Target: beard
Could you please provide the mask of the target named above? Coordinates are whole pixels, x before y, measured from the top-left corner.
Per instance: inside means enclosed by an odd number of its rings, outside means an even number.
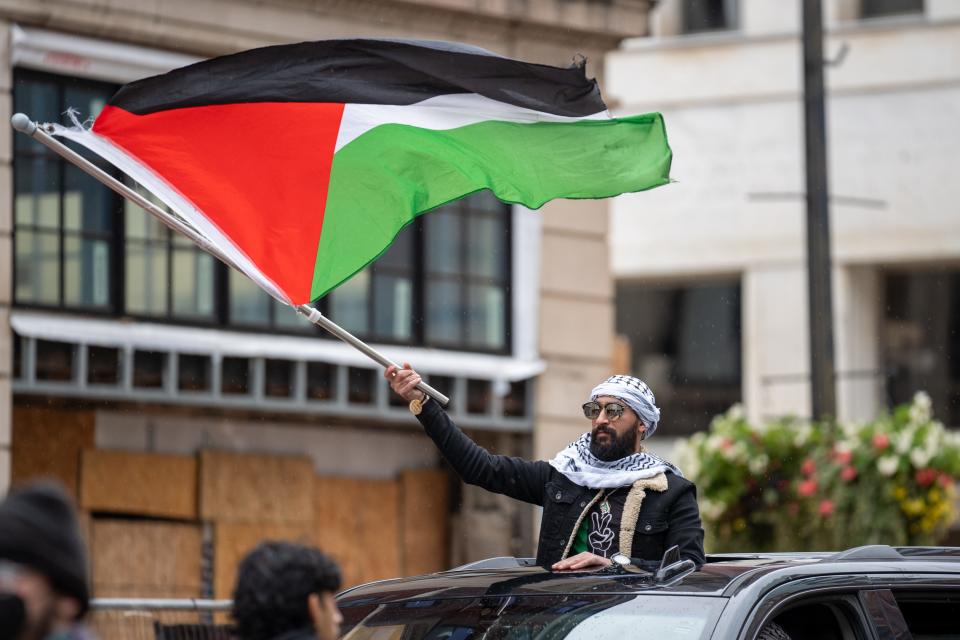
[[[636,452],[636,444],[639,424],[637,423],[628,429],[623,435],[619,436],[613,428],[601,426],[593,430],[590,447],[590,452],[601,461],[610,462],[624,458]],[[609,438],[608,442],[602,444],[597,441],[598,433],[607,433]]]

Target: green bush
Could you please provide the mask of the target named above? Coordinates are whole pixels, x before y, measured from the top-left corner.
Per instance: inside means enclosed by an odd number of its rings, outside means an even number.
[[[679,442],[675,459],[688,478],[697,484],[701,514],[706,532],[706,547],[710,552],[841,549],[864,544],[931,545],[940,541],[956,518],[956,483],[960,475],[960,433],[948,431],[931,416],[929,396],[921,392],[909,403],[866,424],[807,423],[794,419],[783,419],[763,425],[749,424],[738,405],[713,420],[708,431]]]

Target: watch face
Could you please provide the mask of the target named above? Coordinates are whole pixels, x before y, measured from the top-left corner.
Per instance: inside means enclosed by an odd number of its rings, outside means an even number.
[[[622,565],[631,565],[631,559],[624,554],[618,553],[611,557],[611,561],[617,564]]]

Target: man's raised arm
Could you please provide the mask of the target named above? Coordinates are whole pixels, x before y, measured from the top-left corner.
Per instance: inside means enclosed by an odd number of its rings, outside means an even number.
[[[438,403],[429,400],[416,386],[422,377],[405,362],[402,369],[392,366],[385,370],[384,375],[393,390],[408,402],[427,434],[434,442],[442,454],[465,482],[530,503],[542,505],[544,488],[552,467],[545,461],[532,462],[519,458],[491,454],[467,437],[454,423]]]

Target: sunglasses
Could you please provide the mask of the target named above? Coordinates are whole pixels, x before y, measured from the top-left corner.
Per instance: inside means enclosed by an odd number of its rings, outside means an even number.
[[[615,420],[622,416],[625,410],[625,406],[619,403],[612,402],[605,405],[601,405],[596,401],[587,402],[582,405],[583,413],[586,418],[592,420],[597,418],[602,411],[606,411],[608,419]]]

